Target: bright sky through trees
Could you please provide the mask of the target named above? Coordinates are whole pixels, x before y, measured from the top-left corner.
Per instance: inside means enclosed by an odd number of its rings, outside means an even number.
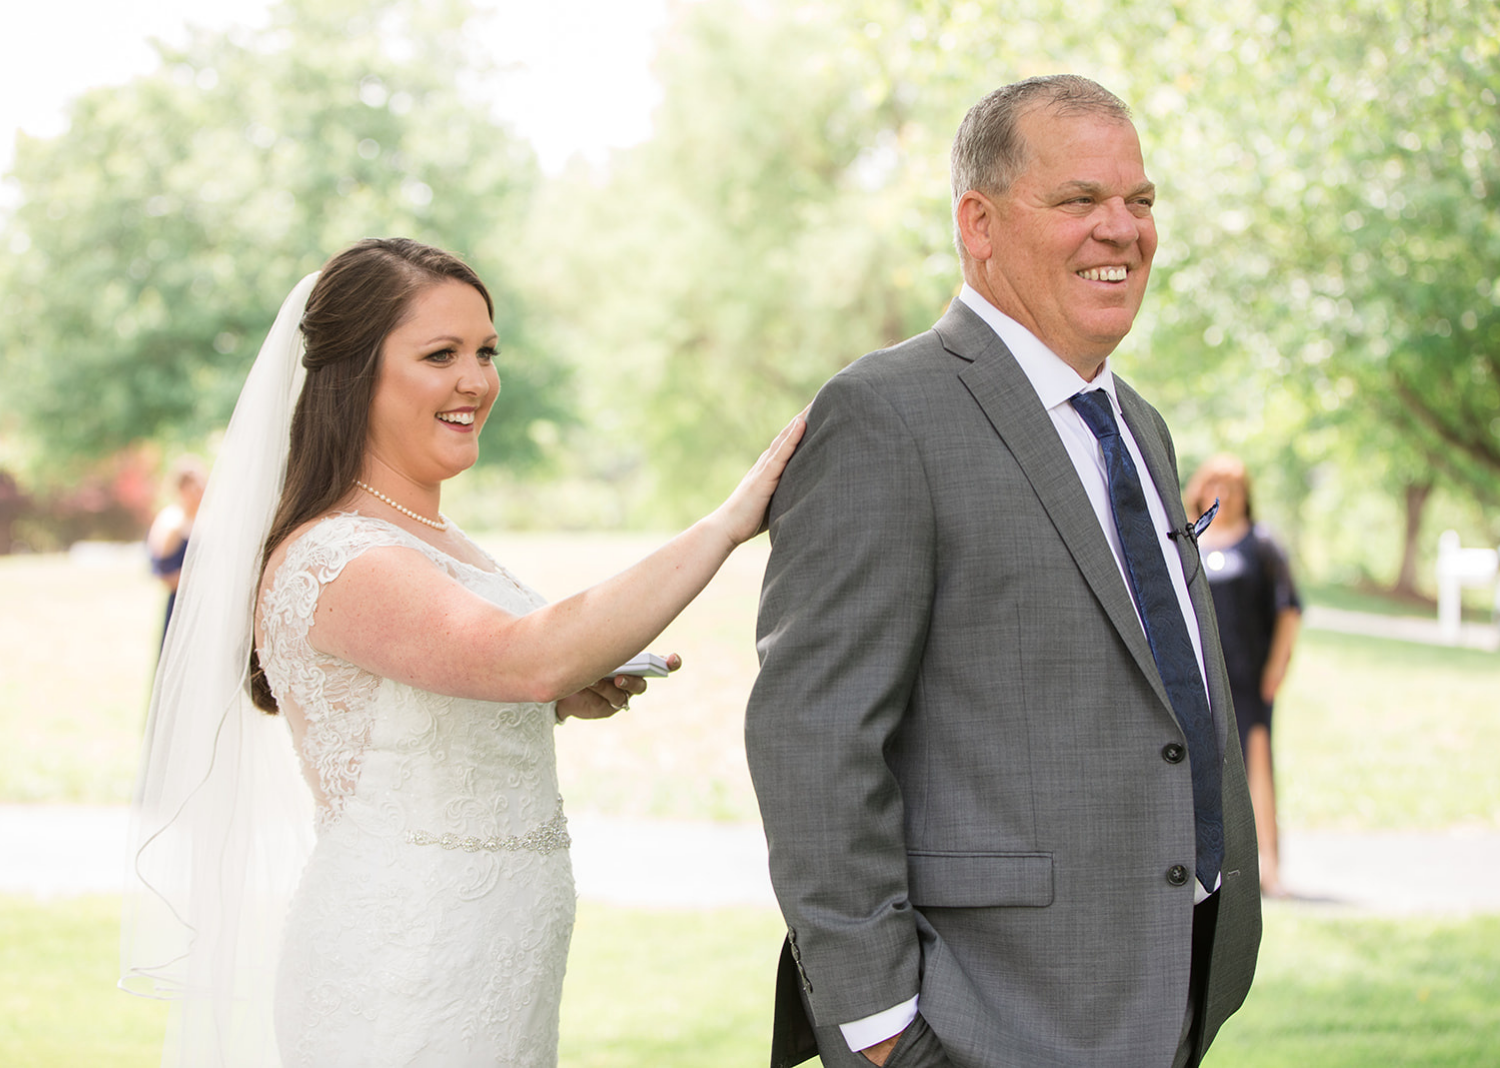
[[[494,62],[511,68],[493,105],[537,151],[544,170],[556,170],[575,152],[597,159],[609,149],[645,139],[657,93],[649,68],[654,34],[666,20],[668,0],[549,0],[545,5],[522,0],[492,0],[493,16],[477,30]],[[7,7],[5,32],[0,35],[0,174],[10,169],[16,130],[47,137],[62,132],[66,102],[88,88],[119,83],[150,70],[156,61],[149,37],[182,44],[187,23],[219,31],[236,25],[265,26],[272,0],[51,0]]]

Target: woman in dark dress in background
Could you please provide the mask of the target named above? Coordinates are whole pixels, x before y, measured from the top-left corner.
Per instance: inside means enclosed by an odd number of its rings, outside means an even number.
[[[1185,496],[1189,515],[1202,514],[1218,497],[1221,509],[1198,543],[1214,600],[1256,822],[1262,893],[1268,896],[1282,896],[1270,731],[1274,698],[1284,679],[1300,624],[1301,606],[1284,552],[1254,519],[1248,478],[1243,462],[1230,455],[1218,455],[1205,462],[1192,477]]]
[[[207,480],[207,469],[197,457],[186,456],[174,464],[169,477],[176,500],[161,510],[153,522],[146,543],[153,575],[160,579],[168,591],[162,631],[162,642],[174,608],[181,571],[186,557],[188,540],[202,500]]]

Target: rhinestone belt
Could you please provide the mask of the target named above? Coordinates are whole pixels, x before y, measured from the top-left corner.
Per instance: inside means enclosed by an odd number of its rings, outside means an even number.
[[[552,819],[518,836],[466,836],[453,833],[434,834],[421,830],[407,831],[406,839],[408,843],[420,846],[435,845],[448,850],[460,849],[471,853],[480,851],[497,852],[531,851],[546,855],[571,846],[566,817],[561,811]]]

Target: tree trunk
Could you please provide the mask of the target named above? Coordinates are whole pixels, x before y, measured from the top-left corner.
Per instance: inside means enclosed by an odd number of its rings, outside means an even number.
[[[1404,488],[1405,516],[1403,548],[1400,569],[1392,592],[1407,597],[1417,597],[1416,579],[1418,544],[1425,507],[1433,487],[1431,479],[1420,482],[1408,482]]]

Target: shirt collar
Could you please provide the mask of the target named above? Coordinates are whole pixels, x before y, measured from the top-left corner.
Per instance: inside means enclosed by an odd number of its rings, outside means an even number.
[[[1044,408],[1050,410],[1069,401],[1074,395],[1094,389],[1102,389],[1108,396],[1116,415],[1121,413],[1108,358],[1093,381],[1086,381],[1024,326],[995,307],[966,282],[957,297],[985,321],[1010,351],[1030,382]]]

